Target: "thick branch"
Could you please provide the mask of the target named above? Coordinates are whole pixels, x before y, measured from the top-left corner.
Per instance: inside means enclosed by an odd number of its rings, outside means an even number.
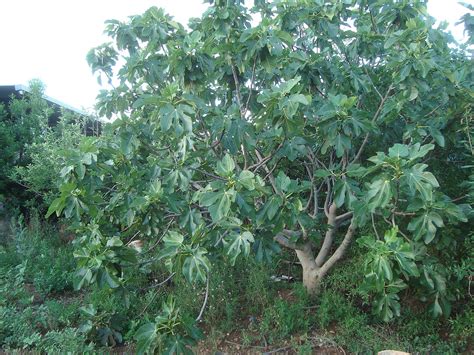
[[[302,235],[298,232],[286,230],[282,231],[284,232],[279,233],[274,237],[274,241],[287,248],[295,250],[304,250],[304,245],[297,245],[297,244],[290,241],[288,237]]]
[[[332,203],[327,213],[328,217],[328,229],[325,235],[324,239],[323,244],[316,258],[316,265],[321,268],[331,248],[334,238],[335,233],[337,229],[336,218],[336,204]]]
[[[301,264],[304,270],[309,271],[315,271],[317,270],[317,266],[315,262],[314,257],[313,250],[312,250],[310,242],[306,242],[302,247],[301,249],[296,250],[297,257]]]
[[[350,243],[354,235],[355,231],[355,224],[353,219],[348,228],[345,236],[343,240],[339,246],[333,254],[321,267],[319,271],[319,277],[321,278],[342,258]]]
[[[353,214],[352,210],[341,215],[337,216],[335,220],[337,226],[338,225],[339,225],[345,221],[351,218],[352,218]]]

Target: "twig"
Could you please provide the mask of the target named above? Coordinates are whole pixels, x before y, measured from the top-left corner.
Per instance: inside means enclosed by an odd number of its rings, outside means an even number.
[[[174,272],[168,276],[165,280],[157,284],[153,285],[143,288],[141,289],[144,290],[145,290],[162,286],[164,284],[170,280],[176,273]]]
[[[272,174],[273,171],[276,167],[278,163],[276,164],[275,165],[271,171],[265,163],[263,163],[264,170],[267,172],[267,175],[264,180],[269,176],[270,182],[275,192],[276,193],[280,195],[283,194],[277,189],[274,178]],[[255,149],[255,153],[260,163],[263,159],[261,155],[257,149]]]
[[[137,231],[132,237],[126,244],[126,246],[129,246],[130,244],[136,237],[137,236],[139,235],[140,231]]]
[[[244,115],[247,113],[251,97],[254,83],[255,77],[255,72],[257,56],[255,56],[253,66],[252,72],[252,76],[250,86],[249,92],[245,107],[244,111]]]
[[[198,322],[200,321],[204,312],[205,308],[207,304],[208,299],[209,283],[209,273],[207,274],[206,283],[206,291],[204,301],[198,316],[195,321]]]
[[[375,223],[374,215],[373,213],[371,214],[372,226],[374,231],[376,235],[378,240],[382,240],[381,239],[376,228]]]
[[[171,225],[174,220],[174,217],[173,217],[168,224],[165,230],[162,234],[161,236],[154,245],[149,248],[144,254],[148,253],[149,252],[155,248],[161,241],[169,229]]]
[[[390,85],[385,95],[382,99],[375,114],[374,115],[371,122],[375,122],[380,114],[381,111],[384,105],[384,104],[393,88],[393,87],[394,86]],[[354,158],[351,162],[351,164],[357,162],[360,158],[364,149],[366,144],[367,144],[369,136],[369,133],[367,133],[364,139],[362,144],[359,149],[359,150]]]
[[[239,111],[243,120],[244,117],[244,108],[242,104],[240,89],[240,85],[237,73],[234,65],[232,63],[231,65],[232,71],[235,85],[236,89],[236,94],[237,102],[239,107]]]
[[[146,310],[151,304],[154,300],[156,296],[158,293],[158,291],[156,291],[150,301],[139,314],[138,317],[139,318],[144,314]],[[158,287],[162,285],[172,278],[175,274],[176,273],[172,273],[168,278],[156,285],[151,286],[146,288],[141,289],[144,290],[152,288],[157,287]]]
[[[282,347],[271,351],[265,352],[261,355],[266,355],[276,353],[282,351],[287,350],[293,347],[290,345],[288,346]]]
[[[456,202],[465,198],[469,197],[469,195],[464,195],[460,196],[451,200],[451,202]]]
[[[225,340],[223,341],[229,344],[238,346],[243,348],[247,347],[248,348],[265,349],[266,348],[262,346],[250,345],[245,345],[235,342],[227,340]]]

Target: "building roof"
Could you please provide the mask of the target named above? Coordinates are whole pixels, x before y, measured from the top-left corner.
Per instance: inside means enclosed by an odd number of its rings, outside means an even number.
[[[0,102],[7,105],[10,100],[12,96],[19,98],[23,96],[25,92],[31,92],[27,86],[21,85],[0,85]],[[60,101],[46,95],[43,95],[43,97],[54,109],[54,113],[53,115],[56,122],[61,113],[61,108],[63,108],[74,113],[85,116],[89,116],[86,112],[79,109],[73,107]]]

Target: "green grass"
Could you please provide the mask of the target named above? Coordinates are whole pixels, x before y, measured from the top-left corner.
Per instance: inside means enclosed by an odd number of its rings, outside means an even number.
[[[370,353],[389,348],[421,353],[458,353],[470,348],[474,335],[474,309],[472,300],[457,308],[450,319],[433,319],[419,306],[403,307],[401,317],[390,323],[384,323],[374,317],[368,304],[369,299],[357,289],[363,275],[357,273],[361,268],[362,256],[356,255],[336,267],[324,281],[321,294],[314,298],[308,296],[300,283],[272,282],[271,275],[290,274],[298,280],[300,276],[298,266],[277,261],[271,265],[257,262],[252,258],[239,259],[233,268],[224,260],[214,260],[209,282],[208,299],[200,326],[205,331],[207,348],[216,350],[229,339],[237,340],[242,348],[252,350],[266,348],[290,347],[300,354],[311,354],[319,346],[344,349],[349,352]],[[127,343],[133,345],[135,333],[144,322],[153,320],[161,311],[161,305],[170,293],[174,294],[184,317],[194,320],[202,307],[206,292],[206,284],[189,285],[179,274],[161,287],[149,287],[153,283],[163,281],[169,274],[163,266],[155,266],[144,275],[137,270],[131,276],[132,289],[127,294],[129,302],[125,302],[124,295],[109,289],[88,288],[80,292],[73,291],[71,282],[75,267],[72,246],[62,241],[55,228],[33,217],[28,226],[20,220],[12,226],[12,235],[2,237],[0,247],[0,349],[8,350],[21,349],[50,353],[65,352],[107,351],[106,347]],[[82,306],[96,311],[94,315],[81,311]],[[292,258],[287,253],[280,260]]]

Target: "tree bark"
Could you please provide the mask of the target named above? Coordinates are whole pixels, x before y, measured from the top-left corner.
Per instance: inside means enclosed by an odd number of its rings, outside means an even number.
[[[355,233],[355,226],[352,220],[342,242],[330,257],[322,265],[318,265],[309,241],[299,250],[295,250],[302,267],[303,280],[303,284],[310,295],[317,295],[320,290],[320,285],[322,280],[333,266],[342,258],[348,247]]]
[[[353,218],[347,229],[343,240],[333,253],[329,255],[330,250],[335,238],[335,234],[339,224],[352,217],[352,213],[349,212],[336,217],[336,207],[333,203],[329,210],[328,220],[330,228],[326,234],[323,244],[317,256],[314,252],[311,241],[307,237],[304,231],[302,232],[304,243],[291,243],[290,237],[302,233],[297,231],[285,230],[275,236],[274,240],[284,247],[294,249],[302,267],[303,284],[310,295],[315,295],[319,294],[321,281],[330,270],[343,256],[351,242],[355,232],[355,224]]]
[[[306,243],[301,250],[295,250],[302,267],[303,279],[303,284],[309,293],[313,295],[317,294],[319,290],[320,279],[318,273],[319,273],[319,269],[316,264],[311,246],[309,243]]]

